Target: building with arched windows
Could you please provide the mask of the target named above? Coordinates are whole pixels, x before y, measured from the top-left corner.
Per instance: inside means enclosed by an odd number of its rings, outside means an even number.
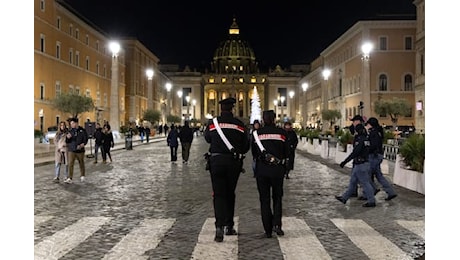
[[[334,124],[343,127],[350,125],[348,119],[356,114],[377,117],[382,124],[392,125],[389,115],[377,115],[374,111],[375,101],[396,97],[403,98],[411,104],[411,113],[399,116],[398,125],[416,125],[417,130],[424,131],[424,1],[416,1],[418,19],[409,20],[359,21],[322,51],[311,64],[293,65],[283,69],[280,65],[263,72],[258,66],[257,53],[245,39],[235,18],[229,23],[228,34],[216,47],[210,67],[203,71],[197,71],[188,67],[182,68],[173,64],[160,64],[161,59],[136,39],[119,39],[121,50],[117,57],[107,48],[112,38],[60,0],[35,0],[34,61],[34,113],[35,129],[44,130],[69,116],[53,109],[50,100],[64,92],[73,92],[93,98],[96,110],[83,113],[81,119],[101,122],[115,116],[120,127],[130,123],[141,124],[145,110],[150,109],[162,112],[159,124],[167,123],[169,114],[185,120],[191,120],[193,124],[206,123],[209,118],[220,114],[219,100],[233,96],[237,101],[234,114],[249,125],[252,111],[251,104],[256,89],[260,104],[260,111],[271,109],[275,111],[278,121],[291,121],[305,127],[321,127],[324,131],[331,128],[321,117],[324,110],[339,110],[343,117]],[[372,47],[368,53],[362,53],[364,43],[371,43]],[[154,75],[146,76],[146,70],[152,70]]]

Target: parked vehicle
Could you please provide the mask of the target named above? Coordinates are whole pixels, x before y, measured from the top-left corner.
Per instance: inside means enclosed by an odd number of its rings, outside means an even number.
[[[51,126],[53,127],[48,127],[47,131],[44,137],[44,143],[50,143],[53,138],[54,140],[57,131],[58,129],[58,127],[56,126]]]

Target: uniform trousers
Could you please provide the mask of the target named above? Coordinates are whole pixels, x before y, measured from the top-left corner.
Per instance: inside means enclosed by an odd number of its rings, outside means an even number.
[[[271,234],[273,226],[282,226],[282,207],[283,187],[285,167],[280,165],[271,167],[270,172],[264,170],[264,174],[262,174],[258,171],[256,175],[257,187],[258,188],[262,219],[263,225],[265,232]],[[261,164],[264,162],[258,161],[257,164]],[[271,201],[273,202],[273,212],[272,208]]]
[[[370,180],[371,185],[373,184],[372,177],[375,177],[377,180],[382,186],[382,187],[386,193],[390,196],[392,196],[396,194],[390,183],[388,181],[383,175],[381,169],[381,164],[383,160],[383,154],[370,154],[369,157],[370,170],[371,182]],[[366,197],[366,193],[364,191],[364,197]]]
[[[215,220],[215,227],[222,227],[226,226],[233,227],[234,223],[235,191],[241,171],[241,163],[233,158],[232,156],[223,156],[212,156],[210,160],[210,170],[213,193],[213,201]]]
[[[364,163],[358,164],[353,165],[351,176],[348,188],[342,196],[345,201],[348,200],[357,188],[358,182],[362,186],[365,193],[367,197],[367,201],[370,203],[375,203],[374,191],[372,186],[370,183],[369,169],[370,171],[369,161]],[[371,196],[367,196],[368,193]]]

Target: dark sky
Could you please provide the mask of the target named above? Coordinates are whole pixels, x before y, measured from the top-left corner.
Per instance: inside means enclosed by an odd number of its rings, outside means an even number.
[[[186,1],[164,0],[160,1],[94,0],[64,0],[82,15],[91,21],[113,38],[133,36],[139,40],[160,59],[160,64],[178,64],[182,67],[188,65],[193,68],[209,67],[215,50],[220,42],[227,39],[228,30],[234,17],[237,19],[242,39],[247,40],[254,50],[258,62],[262,68],[273,67],[279,64],[284,67],[294,64],[302,64],[309,63],[320,55],[323,50],[359,20],[415,19],[416,9],[411,0],[311,0],[307,1],[297,0],[259,1],[244,0],[222,1]]]

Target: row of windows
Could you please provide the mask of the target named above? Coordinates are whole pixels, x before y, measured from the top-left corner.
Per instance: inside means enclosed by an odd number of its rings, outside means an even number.
[[[355,45],[349,47],[345,49],[340,53],[336,55],[327,62],[332,66],[337,66],[337,65],[346,61],[356,56],[356,54],[361,52],[361,46]],[[388,36],[379,36],[378,39],[378,50],[383,51],[388,50]],[[404,50],[414,50],[413,36],[405,36],[404,39]]]
[[[75,51],[75,59],[74,56],[74,51],[71,47],[69,50],[69,54],[68,59],[69,63],[79,67],[80,65],[80,53],[79,51]],[[55,57],[60,60],[61,58],[61,44],[58,40],[58,42],[56,42],[56,52]],[[45,35],[41,34],[40,37],[40,50],[41,52],[45,52]],[[90,57],[86,55],[85,62],[85,68],[86,70],[90,70]],[[99,75],[100,75],[100,62],[96,61],[95,69],[95,73]],[[105,63],[103,66],[102,76],[107,77],[107,67]]]
[[[361,81],[359,76],[354,78],[345,80],[343,88],[340,81],[336,88],[329,89],[328,94],[329,98],[333,98],[338,96],[347,95],[360,92],[361,90]],[[403,85],[400,91],[414,91],[413,78],[411,74],[406,74],[403,78]],[[388,80],[388,76],[385,74],[380,74],[378,78],[378,82],[377,91],[389,91]]]
[[[361,112],[358,104],[357,106],[353,107],[350,107],[346,109],[345,108],[346,116],[345,118],[350,118],[354,116],[355,115],[362,114],[362,110]],[[412,117],[412,108],[410,108],[407,114],[403,115],[405,117]],[[379,115],[379,117],[384,118],[388,116],[389,115],[383,114],[381,115]]]

